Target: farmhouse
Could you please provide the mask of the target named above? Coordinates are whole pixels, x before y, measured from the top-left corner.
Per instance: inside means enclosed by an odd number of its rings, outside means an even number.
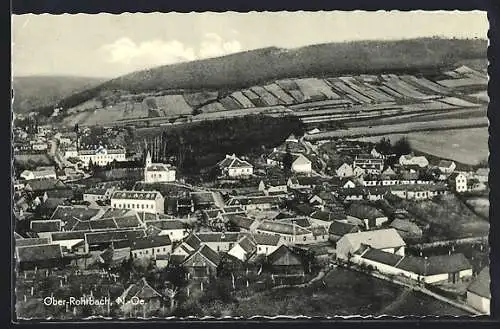
[[[268,255],[275,251],[278,247],[284,243],[284,239],[279,235],[275,235],[263,234],[256,233],[252,235],[252,239],[255,241],[257,248],[257,254]]]
[[[453,173],[456,168],[456,165],[454,161],[448,160],[441,160],[437,166],[440,171],[444,174],[449,174]]]
[[[61,246],[57,244],[45,244],[43,245],[20,246],[16,247],[16,252],[15,257],[18,264],[20,270],[30,270],[36,268],[54,268],[59,266],[63,266],[63,256]]]
[[[467,288],[467,304],[484,313],[489,315],[490,313],[491,290],[490,289],[490,278],[489,265],[488,267],[483,268],[478,275]]]
[[[411,221],[407,219],[402,219],[396,218],[391,222],[390,227],[396,229],[403,239],[417,239],[421,238],[423,233],[421,228],[417,225]]]
[[[265,179],[260,181],[259,185],[258,190],[263,192],[267,195],[272,194],[286,194],[287,192],[287,182],[285,178],[272,178],[268,179]]]
[[[343,178],[347,177],[351,177],[354,175],[353,168],[350,164],[343,162],[345,163],[343,163],[335,169],[335,171],[337,176]]]
[[[83,195],[83,200],[89,202],[103,201],[110,200],[112,195],[115,190],[113,187],[111,188],[91,188],[85,191]]]
[[[257,227],[255,231],[260,234],[277,235],[283,238],[285,242],[292,244],[301,243],[305,243],[309,240],[313,240],[314,237],[311,231],[303,228],[296,224],[282,223],[273,221],[263,220]]]
[[[230,227],[237,231],[242,232],[253,232],[257,226],[259,222],[255,220],[247,217],[236,214],[223,214],[222,216],[224,220],[224,221],[228,223]]]
[[[160,214],[164,213],[164,199],[160,192],[154,191],[114,191],[111,197],[111,207],[121,209],[131,209],[139,211],[140,210],[144,212],[155,214]]]
[[[179,241],[185,238],[189,233],[188,229],[187,229],[185,224],[181,221],[177,220],[159,220],[155,221],[147,221],[148,226],[152,226],[158,229],[158,235],[160,236],[167,235],[172,242]]]
[[[267,262],[269,265],[273,274],[284,275],[304,275],[304,269],[301,257],[297,253],[293,252],[290,248],[284,245],[282,245],[272,253],[267,256]]]
[[[57,177],[56,172],[54,167],[39,167],[34,170],[25,170],[20,174],[20,178],[25,180],[44,179],[56,179]]]
[[[353,165],[355,167],[359,167],[365,171],[367,173],[380,174],[380,173],[383,169],[384,165],[384,161],[382,158],[376,157],[372,157],[374,156],[367,154],[369,155],[359,155],[355,157]]]
[[[388,217],[387,217],[380,211],[374,207],[366,204],[353,203],[350,207],[347,212],[348,215],[361,219],[365,224],[365,228],[368,229],[376,227],[380,227],[384,223],[388,221]]]
[[[312,171],[312,162],[306,157],[302,154],[292,153],[292,164],[291,168],[292,172],[299,173],[310,174]],[[278,166],[283,168],[283,160],[287,152],[278,151],[275,149],[267,158],[267,164],[269,165]]]
[[[172,251],[172,243],[168,235],[160,235],[156,236],[153,236],[141,238],[136,239],[132,241],[131,246],[131,253],[133,258],[137,258],[150,257],[154,259],[158,255],[169,255]]]
[[[237,258],[242,261],[245,261],[249,259],[257,250],[257,245],[256,243],[251,237],[245,236],[238,241],[235,246],[228,251],[228,254]]]
[[[137,312],[141,314],[158,310],[162,305],[164,299],[162,294],[154,289],[144,277],[136,283],[129,286],[115,302],[120,306],[121,311],[125,314],[129,314]],[[131,302],[137,300],[144,301],[144,304]]]
[[[448,178],[448,183],[450,187],[454,190],[459,193],[466,192],[468,188],[467,182],[467,178],[464,173],[453,172]]]
[[[201,241],[198,237],[198,236],[194,234],[190,234],[180,245],[173,250],[172,255],[185,258],[192,254],[193,253],[198,249],[199,249],[201,245]]]
[[[243,235],[237,232],[200,232],[195,234],[200,241],[200,244],[209,246],[213,250],[219,252],[228,252],[235,244],[239,239]]]
[[[336,246],[337,258],[344,260],[346,260],[362,247],[364,245],[368,246],[374,249],[378,249],[384,251],[402,256],[404,256],[405,250],[405,243],[395,229],[391,228],[392,229],[385,229],[345,234],[343,237],[338,240]]]
[[[253,175],[253,165],[246,161],[240,159],[234,154],[230,155],[226,155],[225,159],[219,162],[217,165],[223,177],[236,178],[245,177]]]
[[[290,177],[287,182],[287,186],[292,189],[310,189],[317,185],[318,183],[318,179],[314,177],[310,176],[297,176],[295,177]]]
[[[404,167],[407,166],[417,166],[420,168],[424,168],[426,167],[430,164],[425,156],[415,156],[412,154],[407,154],[409,155],[404,155],[400,156],[399,160],[399,164]]]
[[[151,155],[148,150],[146,158],[144,170],[144,183],[155,183],[172,182],[176,180],[176,173],[175,169],[171,166],[166,164],[160,163],[153,163],[152,160]]]
[[[193,253],[183,262],[182,266],[187,270],[188,274],[188,278],[192,278],[196,279],[205,278],[209,277],[211,275],[215,275],[217,271],[217,268],[220,262],[220,257],[218,253],[206,245],[203,245]]]
[[[114,244],[118,243],[122,243],[126,245],[130,245],[133,240],[145,237],[145,230],[127,230],[124,229],[120,230],[111,230],[96,232],[92,232],[84,233],[85,241],[85,252],[100,250],[104,250]]]
[[[108,149],[102,146],[97,147],[94,149],[88,149],[78,150],[76,157],[82,161],[85,167],[88,167],[90,163],[101,166],[105,166],[115,161],[119,162],[126,161],[126,154],[125,149],[121,148]]]
[[[341,221],[337,220],[332,222],[331,223],[329,227],[329,238],[332,242],[336,243],[340,238],[349,233],[356,233],[361,231],[358,225],[345,221]]]

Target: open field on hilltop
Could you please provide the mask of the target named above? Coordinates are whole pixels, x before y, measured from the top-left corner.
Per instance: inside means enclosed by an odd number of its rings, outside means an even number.
[[[328,316],[369,315],[414,315],[418,316],[427,315],[468,315],[465,312],[427,296],[372,277],[364,274],[340,268],[336,268],[330,271],[324,278],[325,286],[320,282],[312,286],[304,288],[286,288],[255,295],[245,300],[241,300],[230,308],[232,316],[240,316],[247,317],[257,315],[275,316],[280,315],[299,315],[324,317]]]
[[[407,137],[410,141],[412,148],[422,152],[440,157],[454,160],[463,163],[473,165],[488,157],[489,152],[488,147],[488,130],[486,126],[482,128],[472,128],[437,131],[431,131],[413,132],[402,134],[387,134],[383,136],[388,138],[394,142],[402,137]],[[358,138],[364,141],[378,142],[382,136]]]
[[[479,215],[485,218],[489,218],[489,212],[490,202],[488,198],[486,197],[474,197],[470,198],[467,198],[465,201],[466,204],[473,209],[473,211],[477,213]]]

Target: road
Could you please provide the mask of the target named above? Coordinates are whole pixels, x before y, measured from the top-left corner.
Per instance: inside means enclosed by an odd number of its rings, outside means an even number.
[[[299,142],[306,150],[306,155],[309,154],[314,154],[321,164],[321,167],[320,172],[313,171],[313,174],[326,178],[332,178],[332,177],[326,174],[325,171],[327,167],[326,163],[317,153],[316,147],[311,143],[310,142],[305,140],[303,136],[299,138]]]

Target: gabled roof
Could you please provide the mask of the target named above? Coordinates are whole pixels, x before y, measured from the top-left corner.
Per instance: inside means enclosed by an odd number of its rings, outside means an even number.
[[[373,248],[378,249],[393,248],[407,245],[395,229],[391,228],[389,229],[383,229],[370,231],[366,231],[354,233],[348,233],[341,238],[348,240],[353,247],[359,246],[362,244],[367,245]]]
[[[202,245],[202,246],[187,258],[185,259],[184,264],[188,262],[191,258],[196,257],[194,256],[198,254],[200,255],[204,258],[210,262],[215,266],[219,265],[220,259],[220,255],[215,251],[208,246],[206,245]]]
[[[49,179],[37,179],[31,180],[26,184],[26,188],[30,188],[33,191],[45,191],[65,187],[65,185],[60,181],[61,180],[48,178]]]
[[[223,215],[223,218],[227,219],[231,224],[239,228],[243,228],[247,230],[250,230],[251,225],[256,222],[255,221],[255,220],[244,216],[236,215],[229,215],[225,214],[227,215]]]
[[[125,240],[129,241],[135,239],[145,236],[145,230],[129,230],[125,231],[123,230],[121,231],[111,231],[95,232],[85,233],[85,238],[88,244],[90,245],[102,243],[108,243],[112,242]]]
[[[21,239],[16,239],[15,243],[15,247],[19,247],[32,246],[49,244],[50,242],[51,241],[47,238],[25,238]]]
[[[193,201],[195,205],[206,204],[214,204],[215,202],[214,198],[213,193],[209,192],[191,192],[190,194]]]
[[[302,261],[299,255],[298,255],[285,245],[281,245],[281,246],[277,248],[274,252],[267,256],[268,261],[271,265],[280,266],[291,266],[302,265]]]
[[[350,216],[356,217],[362,219],[374,219],[386,216],[380,211],[376,208],[365,204],[361,204],[355,203],[357,204],[352,204],[349,208],[347,212]]]
[[[271,232],[291,235],[295,234],[297,235],[310,234],[310,231],[299,226],[295,224],[281,223],[273,221],[264,220],[258,225],[257,229],[259,230]]]
[[[21,262],[33,262],[40,261],[57,259],[61,259],[63,255],[62,256],[62,251],[60,245],[56,244],[47,244],[45,245],[37,245],[31,246],[17,247],[17,260]]]
[[[173,169],[171,165],[160,163],[152,163],[150,166],[146,167],[146,171],[150,171],[159,172],[163,171],[167,172]]]
[[[198,249],[201,245],[201,241],[199,237],[195,234],[191,234],[183,241],[192,248],[194,249]]]
[[[196,235],[202,243],[227,242],[237,242],[240,236],[240,233],[236,232],[199,232],[201,233],[196,233]]]
[[[342,236],[349,233],[357,232],[361,231],[357,225],[351,223],[340,221],[333,221],[329,228],[329,233],[333,235]]]
[[[35,221],[31,221],[30,225],[31,231],[38,233],[39,232],[51,232],[60,231],[61,229],[62,224],[61,220],[33,220]]]
[[[237,168],[250,167],[254,167],[248,162],[240,159],[234,155],[226,155],[226,158],[219,162],[218,164],[219,168],[223,169],[224,168]]]
[[[143,300],[147,300],[153,298],[163,298],[163,296],[157,291],[147,282],[145,278],[143,278],[134,284],[132,284],[122,293],[121,297],[123,301],[128,301],[134,297],[136,297]]]
[[[255,242],[249,237],[246,236],[242,238],[238,243],[245,252],[249,253],[253,253],[256,249],[257,247]]]
[[[161,247],[170,246],[172,243],[168,235],[160,235],[156,236],[153,236],[134,239],[131,244],[131,250],[147,249]]]
[[[266,187],[273,187],[287,185],[287,181],[286,178],[282,177],[275,177],[271,178],[266,178],[262,180],[262,181]]]
[[[98,215],[101,209],[90,208],[85,206],[58,206],[52,215],[50,219],[53,220],[59,219],[65,222],[72,221],[74,223],[75,219],[81,221],[86,221]]]
[[[398,264],[404,257],[404,256],[397,255],[392,253],[385,252],[377,249],[373,249],[369,248],[362,254],[362,258],[374,261],[391,266],[394,266]]]
[[[422,275],[432,275],[458,272],[464,270],[472,269],[471,264],[462,253],[448,255],[432,256],[427,259],[420,257],[408,256],[404,257],[396,267],[405,270]]]
[[[391,222],[390,227],[395,228],[396,230],[408,233],[416,234],[420,234],[423,232],[422,231],[419,226],[412,222],[406,219],[402,219],[396,218]]]
[[[187,225],[183,222],[179,220],[158,220],[156,221],[148,221],[147,223],[148,225],[156,227],[162,230],[178,230],[185,229]]]
[[[266,234],[253,234],[252,237],[256,243],[257,245],[261,245],[276,246],[279,244],[280,238],[279,236]]]
[[[315,219],[320,220],[327,222],[330,222],[336,219],[343,219],[341,218],[346,216],[339,213],[335,213],[326,211],[318,211],[320,210],[313,212],[310,216],[310,217]]]
[[[469,291],[475,294],[485,298],[491,299],[490,281],[490,277],[489,266],[483,268],[478,275],[472,282],[467,289]]]

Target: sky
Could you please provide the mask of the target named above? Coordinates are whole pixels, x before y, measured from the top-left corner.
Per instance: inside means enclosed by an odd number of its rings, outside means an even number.
[[[313,44],[359,40],[390,40],[423,37],[487,38],[488,22],[486,12],[476,11],[468,12],[450,11],[428,12],[423,11],[403,12],[374,12],[352,11],[348,12],[293,12],[237,13],[233,12],[219,13],[138,13],[115,15],[109,14],[43,15],[14,15],[12,21],[12,71],[14,76],[43,75],[63,75],[112,78],[138,70],[164,65],[226,55],[237,52],[273,46],[283,48],[294,48]]]

